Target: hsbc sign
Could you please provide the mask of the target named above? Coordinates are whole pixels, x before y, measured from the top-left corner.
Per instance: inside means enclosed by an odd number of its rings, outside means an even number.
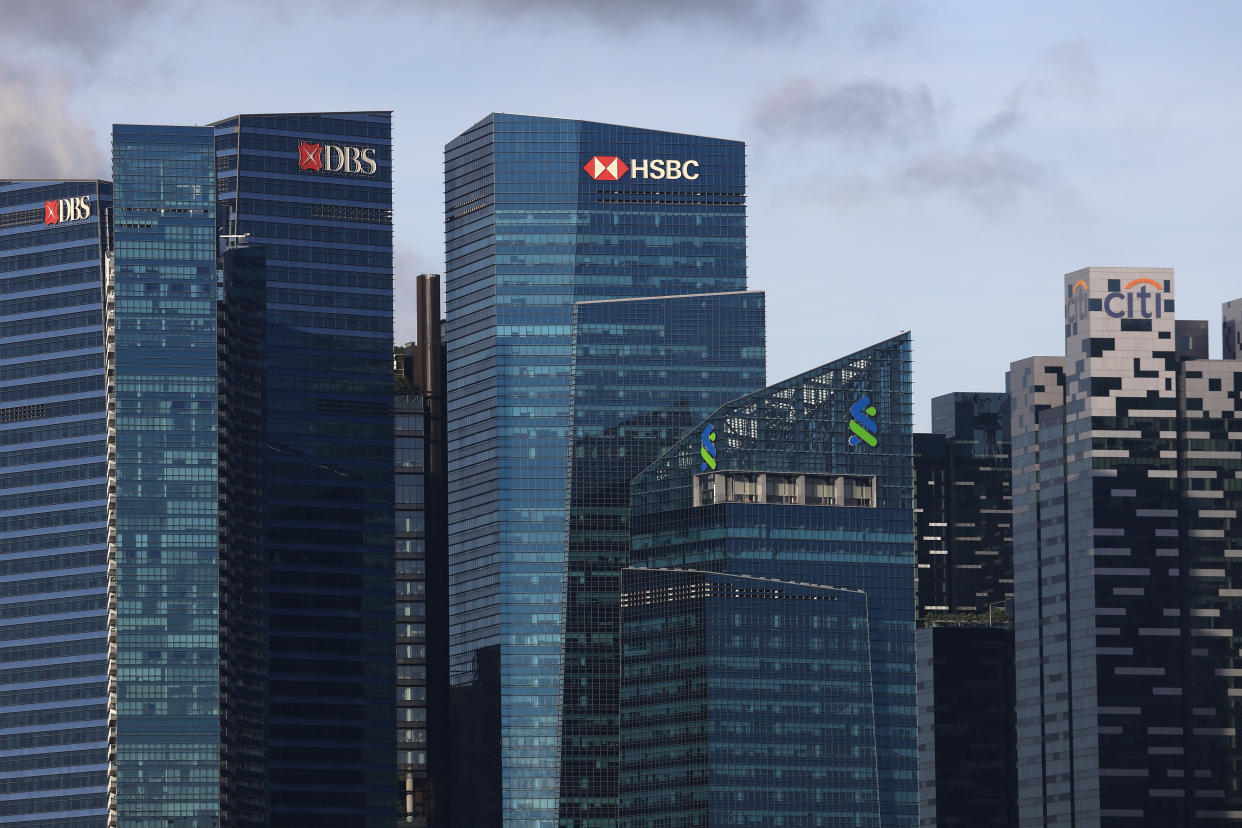
[[[300,170],[313,171],[357,173],[371,176],[377,169],[373,147],[343,146],[327,144],[300,142],[298,152],[298,165]]]
[[[661,159],[631,159],[628,165],[617,156],[596,156],[592,157],[584,166],[586,173],[593,179],[599,181],[615,181],[625,177],[627,173],[630,178],[677,180],[695,180],[699,178],[699,162],[695,160]]]
[[[44,207],[44,224],[47,226],[88,219],[91,215],[90,199],[89,195],[72,198],[46,201]]]

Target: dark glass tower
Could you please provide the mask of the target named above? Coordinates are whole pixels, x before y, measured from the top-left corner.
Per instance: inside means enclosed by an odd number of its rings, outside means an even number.
[[[916,507],[916,553],[919,565],[918,602],[920,616],[927,613],[988,613],[989,607],[1012,597],[1012,509],[1010,491],[1009,396],[1005,393],[969,393],[956,392],[932,399],[933,433],[915,435]]]
[[[441,332],[439,275],[423,274],[416,280],[418,340],[395,349],[395,449],[396,521],[397,753],[401,824],[424,828],[450,825],[446,774],[451,744],[448,714],[448,580],[444,407],[444,350]]]
[[[756,825],[819,826],[826,828],[881,828],[868,600],[861,591],[694,570],[623,569],[622,620],[620,828]]]
[[[924,627],[916,631],[918,691],[919,825],[928,828],[1008,828],[1017,824],[1017,801],[1013,629],[1003,626],[945,625]]]
[[[221,821],[220,577],[217,336],[217,263],[213,135],[210,127],[116,126],[113,131],[115,251],[109,291],[109,364],[111,477],[116,497],[109,514],[114,646],[115,797],[111,807],[118,828],[139,828],[180,822],[189,828],[211,828]]]
[[[1012,364],[1008,384],[1013,398],[1016,664],[1020,825],[1027,826],[1217,825],[1236,821],[1242,813],[1242,754],[1237,743],[1237,722],[1242,710],[1242,539],[1237,527],[1242,456],[1238,423],[1242,362],[1202,359],[1205,325],[1174,321],[1174,272],[1160,268],[1089,268],[1065,275],[1065,358],[1036,357]]]
[[[267,410],[264,481],[269,619],[269,732],[271,825],[275,828],[386,826],[391,822],[396,801],[393,606],[393,519],[391,117],[388,111],[241,115],[214,125],[219,201],[218,224],[224,233],[242,235],[265,249],[266,287],[265,397]]]
[[[621,570],[629,560],[629,482],[666,449],[718,406],[764,385],[764,294],[758,291],[576,303],[573,309],[570,416],[569,509],[562,755],[562,821],[574,826],[615,826],[618,815],[620,628]]]
[[[562,783],[562,664],[565,624],[566,530],[573,303],[584,301],[734,291],[745,289],[745,216],[744,145],[737,142],[578,121],[494,113],[446,146],[446,214],[450,557],[451,664],[455,720],[471,729],[456,767],[470,769],[453,799],[467,809],[462,824],[553,828],[561,814],[573,822],[591,814],[592,782],[570,791]]]
[[[650,568],[686,568],[858,590],[867,594],[870,616],[870,657],[874,686],[876,762],[881,825],[913,828],[917,819],[915,734],[913,477],[911,429],[910,336],[903,334],[721,406],[638,476],[631,485],[631,566]],[[766,745],[753,745],[749,759],[724,756],[721,761],[760,768],[755,756],[780,757],[788,741],[811,747],[842,738],[858,720],[825,717],[811,728],[790,737],[771,727]],[[814,824],[816,806],[807,803],[796,820],[775,795],[746,815],[750,824]],[[877,824],[867,802],[869,782],[859,777],[855,812],[834,815],[835,824]],[[774,648],[772,672],[780,667],[780,648]],[[791,688],[790,705],[802,698]]]
[[[107,436],[102,285],[104,255],[108,242],[112,189],[110,183],[93,181],[0,181],[0,791],[0,824],[44,828],[99,828],[106,823],[108,802],[108,671]]]

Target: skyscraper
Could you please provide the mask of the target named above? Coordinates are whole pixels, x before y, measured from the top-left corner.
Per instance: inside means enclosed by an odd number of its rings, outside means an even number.
[[[416,279],[418,341],[396,348],[395,450],[396,554],[397,720],[399,813],[402,823],[422,828],[450,825],[446,772],[452,740],[448,720],[448,583],[445,442],[444,352],[440,312],[440,276],[425,273]]]
[[[918,563],[918,613],[983,613],[1012,595],[1012,511],[1010,489],[1009,397],[1006,393],[954,393],[932,399],[932,434],[915,434],[916,512],[916,552]]]
[[[738,142],[571,120],[492,114],[447,144],[445,194],[447,289],[451,647],[454,719],[474,730],[458,765],[472,773],[453,800],[470,809],[463,824],[553,828],[569,791],[562,787],[562,653],[565,643],[566,533],[573,304],[584,301],[737,291],[745,289],[745,209],[744,146]],[[570,821],[592,812],[589,777],[585,802],[565,804]]]
[[[1064,279],[1066,357],[1040,357],[1013,363],[1008,378],[1013,400],[1015,583],[1019,799],[1021,825],[1166,825],[1223,824],[1242,815],[1242,759],[1234,732],[1240,698],[1237,631],[1242,621],[1242,575],[1233,560],[1241,554],[1233,520],[1239,505],[1235,478],[1242,466],[1238,451],[1239,362],[1203,359],[1202,326],[1174,321],[1174,273],[1169,269],[1089,268],[1068,274]]]
[[[109,352],[110,432],[110,483],[116,488],[109,507],[110,601],[115,609],[115,653],[112,657],[115,796],[110,820],[121,828],[178,820],[205,828],[231,815],[221,802],[220,579],[216,269],[214,148],[211,128],[115,125],[113,133],[115,264],[109,280]]]
[[[875,828],[881,827],[868,599],[862,591],[697,570],[628,568],[623,571],[621,687],[622,754],[619,828],[656,828],[660,826],[770,825]]]
[[[871,670],[874,692],[876,777],[871,783],[861,771],[855,779],[855,811],[833,812],[829,824],[877,824],[868,811],[866,791],[878,783],[879,824],[912,828],[917,820],[915,739],[913,474],[911,438],[910,336],[903,334],[720,406],[631,483],[631,567],[701,570],[862,591],[867,596]],[[815,754],[815,745],[833,745],[842,738],[861,739],[865,718],[826,715],[794,733],[784,733],[773,717],[756,716],[754,743],[720,755],[723,775],[750,766],[753,780],[768,772],[762,759],[786,761],[790,744],[807,749],[803,762],[821,765],[821,780],[836,780],[835,749]],[[810,801],[789,809],[777,791],[756,800],[745,818],[753,824],[778,824],[778,818],[812,820],[819,806]],[[789,686],[789,705],[801,704],[810,685]],[[770,648],[770,671],[782,670],[780,647]],[[724,784],[743,787],[743,775]],[[826,647],[823,663],[832,663]]]
[[[393,596],[392,241],[391,112],[339,112],[240,115],[214,124],[219,229],[263,247],[266,273],[264,383],[266,422],[264,467],[269,641],[269,787],[272,828],[303,828],[310,821],[323,828],[388,825],[396,803]]]
[[[110,182],[83,181],[0,181],[0,509],[0,786],[0,824],[18,824],[32,828],[98,828],[106,822],[108,803],[108,669],[107,438],[102,285],[112,191]]]
[[[565,656],[563,692],[562,821],[571,825],[613,827],[618,819],[621,573],[629,558],[630,482],[664,450],[720,405],[764,385],[765,296],[758,291],[580,302],[573,307],[570,415]]]
[[[1005,626],[943,624],[923,627],[916,631],[918,700],[919,825],[929,828],[1009,828],[1017,823],[1016,745],[1014,720],[1015,696],[1012,628]]]

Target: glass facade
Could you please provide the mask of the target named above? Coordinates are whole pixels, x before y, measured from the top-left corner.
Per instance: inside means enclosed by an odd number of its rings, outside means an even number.
[[[716,407],[765,385],[764,294],[759,291],[628,300],[612,300],[576,303],[573,307],[570,418],[569,502],[562,756],[562,821],[580,826],[615,826],[617,817],[621,569],[629,559],[629,481]]]
[[[220,685],[217,385],[217,300],[215,170],[213,135],[211,128],[118,125],[113,128],[114,212],[114,267],[109,286],[109,366],[114,440],[109,447],[115,495],[109,513],[115,619],[115,812],[119,828],[165,828],[170,824],[208,828],[220,822]]]
[[[98,828],[106,822],[108,802],[107,437],[102,285],[104,248],[111,209],[111,184],[98,181],[0,181],[0,630],[0,824],[34,828]]]
[[[993,604],[1002,603],[1013,595],[1012,548],[1012,504],[1010,490],[1010,402],[1007,393],[969,393],[955,392],[932,399],[933,434],[915,434],[916,510],[916,555],[918,562],[918,604],[920,617],[927,613],[986,613]]]
[[[711,572],[625,568],[622,599],[620,827],[627,828],[755,826],[880,828],[880,818],[868,602],[864,592]]]
[[[916,631],[918,693],[919,823],[924,828],[1006,828],[1017,825],[1017,804],[1013,630],[1004,626],[927,626]]]
[[[393,596],[394,544],[392,333],[391,116],[387,111],[240,115],[214,125],[219,227],[264,248],[266,260],[266,454],[264,458],[269,629],[269,783],[272,828],[353,828],[391,824],[396,803]]]
[[[449,825],[446,771],[451,742],[447,716],[448,704],[447,528],[444,426],[444,351],[441,332],[439,275],[422,274],[417,277],[418,341],[395,348],[395,475],[397,522],[396,551],[397,727],[397,765],[400,824],[421,828]]]
[[[456,762],[462,787],[453,800],[467,809],[463,824],[551,828],[558,822],[561,769],[561,681],[566,569],[566,499],[573,302],[741,290],[745,288],[745,210],[744,147],[742,143],[580,121],[494,113],[446,146],[446,213],[450,590],[450,651],[455,719],[472,732]],[[653,175],[653,160],[695,161],[694,176]],[[603,156],[617,162],[602,170],[593,162]],[[567,799],[568,820],[579,819]]]
[[[874,679],[877,763],[882,824],[910,828],[917,822],[915,737],[913,484],[909,334],[903,334],[722,406],[635,479],[631,488],[631,566],[651,568],[690,568],[864,591],[869,601],[872,669]]]

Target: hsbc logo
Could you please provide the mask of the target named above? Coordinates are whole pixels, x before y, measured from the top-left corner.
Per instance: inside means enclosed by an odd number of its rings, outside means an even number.
[[[63,223],[88,219],[91,215],[91,210],[89,196],[82,196],[73,198],[46,201],[44,207],[44,220],[45,226],[55,225]]]
[[[374,148],[370,147],[343,146],[304,142],[300,142],[298,150],[298,167],[304,171],[316,171],[356,173],[371,175],[377,171],[377,165],[374,158]]]
[[[592,157],[584,166],[586,173],[593,179],[599,181],[615,181],[625,177],[628,172],[630,178],[677,180],[696,180],[699,176],[698,170],[699,162],[695,160],[661,159],[632,159],[628,165],[617,156],[597,156]]]

